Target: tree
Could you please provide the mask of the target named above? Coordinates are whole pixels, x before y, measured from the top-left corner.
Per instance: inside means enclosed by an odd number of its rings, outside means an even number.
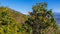
[[[48,10],[47,7],[47,3],[37,3],[34,7],[33,5],[33,9],[32,7],[33,11],[28,13],[31,14],[28,16],[30,16],[26,22],[24,23],[31,26],[32,28],[32,34],[44,34],[44,32],[42,33],[43,30],[47,28],[51,27],[56,29],[57,28],[57,24],[53,14],[52,11],[53,10]]]

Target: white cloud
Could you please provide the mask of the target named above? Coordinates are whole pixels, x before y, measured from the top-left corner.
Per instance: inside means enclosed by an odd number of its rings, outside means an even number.
[[[60,13],[60,9],[53,9],[53,12]]]
[[[28,15],[29,15],[27,10],[25,8],[23,11],[23,14]]]

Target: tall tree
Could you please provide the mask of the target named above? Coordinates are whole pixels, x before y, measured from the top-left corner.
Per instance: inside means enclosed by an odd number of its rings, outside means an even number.
[[[55,19],[54,18],[54,14],[53,16],[52,10],[48,10],[47,7],[47,3],[37,3],[34,7],[33,5],[33,9],[32,7],[33,11],[28,13],[31,14],[28,16],[30,16],[26,22],[26,24],[31,26],[33,31],[32,30],[32,34],[42,34],[41,30],[42,32],[42,30],[47,28],[50,27],[57,28],[57,24]]]

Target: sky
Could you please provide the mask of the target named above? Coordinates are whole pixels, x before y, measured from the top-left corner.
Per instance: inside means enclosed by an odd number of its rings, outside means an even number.
[[[48,9],[52,9],[53,12],[60,13],[60,0],[0,0],[0,6],[6,6],[10,8],[15,10],[24,14],[28,14],[29,11],[32,11],[32,7],[37,3],[42,2],[46,2],[48,5]]]

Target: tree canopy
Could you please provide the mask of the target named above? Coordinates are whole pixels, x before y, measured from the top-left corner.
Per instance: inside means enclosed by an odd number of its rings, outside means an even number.
[[[44,34],[46,32],[42,32],[46,29],[48,30],[49,26],[50,27],[53,29],[57,29],[57,25],[58,26],[55,19],[53,14],[52,11],[53,10],[48,10],[47,5],[47,3],[37,3],[34,7],[33,5],[33,9],[32,7],[33,11],[28,13],[31,14],[28,16],[30,16],[26,22],[26,24],[31,26],[32,30],[32,34]]]

